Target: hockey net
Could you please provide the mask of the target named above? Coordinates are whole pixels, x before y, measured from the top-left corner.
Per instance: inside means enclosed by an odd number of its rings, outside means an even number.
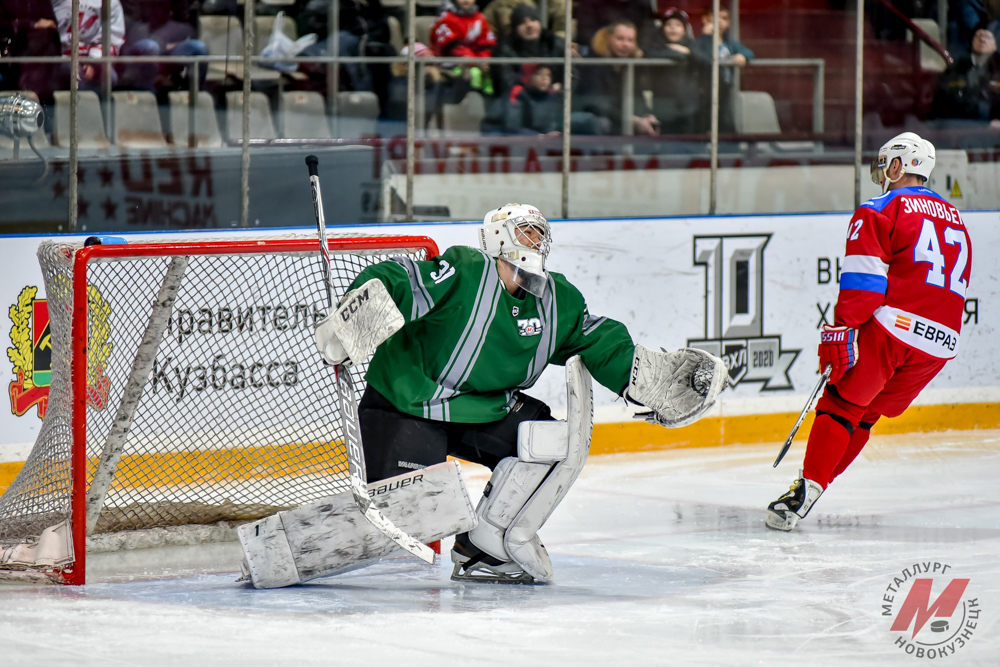
[[[0,500],[0,579],[84,583],[86,544],[135,545],[137,535],[157,535],[193,527],[194,532],[260,518],[349,488],[333,368],[324,365],[315,350],[314,327],[327,311],[316,238],[287,238],[162,244],[94,245],[43,242],[38,249],[50,319],[51,381],[47,411],[36,442],[23,469]],[[363,268],[398,254],[420,260],[438,253],[435,244],[426,237],[330,238],[333,293],[338,299]],[[363,381],[365,364],[351,369],[356,384]]]

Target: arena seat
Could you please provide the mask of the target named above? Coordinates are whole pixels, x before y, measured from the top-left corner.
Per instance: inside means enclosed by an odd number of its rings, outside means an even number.
[[[209,63],[207,81],[219,82],[231,77],[242,80],[245,72],[242,61],[243,49],[243,31],[239,19],[234,16],[204,15],[199,17],[200,37],[207,47],[210,54],[216,56],[225,55],[234,59],[229,62],[217,62]],[[251,65],[250,76],[253,81],[277,81],[282,74],[276,70]],[[263,44],[259,34],[256,36],[255,53],[259,52],[266,44],[267,37],[263,37]],[[286,26],[292,22],[286,20]]]
[[[158,148],[167,146],[162,129],[156,97],[153,93],[146,91],[112,92],[113,141],[117,145],[129,148]]]
[[[250,130],[249,135],[251,139],[261,139],[270,140],[276,138],[269,99],[265,94],[260,92],[250,92]],[[242,139],[242,111],[243,95],[242,90],[226,93],[226,135],[229,142],[239,143]]]
[[[486,114],[485,103],[482,95],[475,91],[469,91],[459,104],[442,104],[443,118],[443,130],[447,132],[469,132],[480,133],[482,121]]]
[[[404,45],[404,38],[402,26],[399,20],[394,16],[387,16],[387,23],[389,28],[390,38],[390,43],[398,54],[400,53]],[[382,5],[387,5],[384,1]]]
[[[774,100],[769,93],[761,91],[740,91],[733,99],[735,128],[738,133],[761,134],[779,134],[781,131],[778,119]]]
[[[324,98],[320,93],[309,91],[290,91],[281,93],[279,104],[279,120],[282,138],[307,139],[330,139],[331,135],[328,117],[326,111]]]
[[[921,40],[920,45],[920,66],[922,70],[933,72],[944,72],[947,67],[947,63],[932,47],[925,42]],[[941,41],[940,29],[938,23],[933,19],[929,19],[913,18],[913,23],[920,28],[933,39],[939,42]],[[913,32],[907,30],[907,40],[911,42],[914,38]]]
[[[197,95],[195,113],[195,138],[197,147],[213,148],[222,146],[222,139],[219,129],[214,101],[210,93],[202,91]],[[184,147],[188,146],[189,93],[185,91],[173,91],[168,94],[170,130],[168,137],[171,144]]]
[[[100,101],[96,91],[79,91],[77,112],[78,126],[78,147],[86,149],[108,148],[110,144],[105,133],[104,124]],[[68,148],[70,143],[70,104],[71,94],[69,90],[53,92],[55,103],[53,145],[62,148]]]
[[[380,113],[379,101],[375,93],[362,91],[343,91],[338,94],[338,106],[337,133],[339,138],[357,138],[374,135],[376,131],[377,119]]]
[[[436,16],[417,16],[415,19],[415,23],[416,41],[430,47],[430,32],[433,25],[437,18]]]

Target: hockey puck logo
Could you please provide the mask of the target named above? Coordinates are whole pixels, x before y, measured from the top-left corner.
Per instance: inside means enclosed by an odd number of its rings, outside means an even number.
[[[882,598],[882,616],[892,620],[888,630],[892,634],[894,645],[906,654],[918,658],[934,659],[952,656],[972,639],[977,630],[981,611],[979,601],[971,584],[971,579],[955,576],[950,565],[938,562],[916,562],[895,574],[884,590]]]

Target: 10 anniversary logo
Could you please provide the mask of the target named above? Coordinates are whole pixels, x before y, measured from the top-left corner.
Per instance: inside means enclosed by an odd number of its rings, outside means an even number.
[[[788,372],[801,350],[781,349],[781,335],[764,335],[764,250],[771,236],[766,235],[698,236],[694,238],[694,265],[706,267],[705,339],[688,339],[687,346],[702,349],[723,359],[729,368],[730,384],[734,387],[741,382],[763,382],[761,390],[794,389]]]

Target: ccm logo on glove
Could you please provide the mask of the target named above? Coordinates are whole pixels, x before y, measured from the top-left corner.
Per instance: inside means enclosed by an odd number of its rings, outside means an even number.
[[[367,301],[369,298],[368,290],[366,288],[362,293],[358,295],[348,303],[341,306],[342,310],[340,311],[343,321],[348,321],[353,313],[357,311],[363,301]]]

